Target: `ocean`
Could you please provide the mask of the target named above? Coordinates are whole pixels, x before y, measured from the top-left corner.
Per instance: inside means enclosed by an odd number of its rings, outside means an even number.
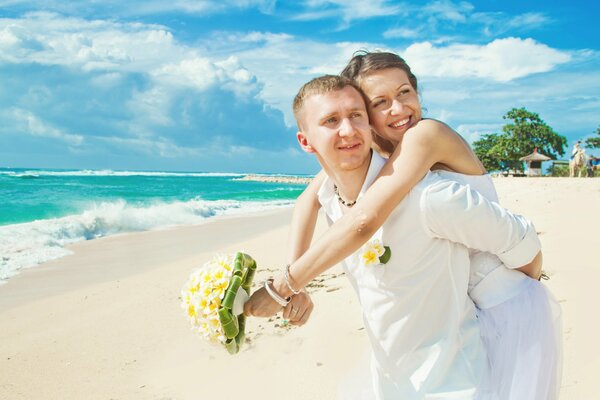
[[[178,172],[156,172],[93,170],[20,169],[0,168],[0,284],[23,268],[28,268],[72,253],[64,247],[72,243],[122,233],[159,229],[173,226],[199,224],[214,216],[239,214],[290,206],[307,185],[237,180],[246,174]]]

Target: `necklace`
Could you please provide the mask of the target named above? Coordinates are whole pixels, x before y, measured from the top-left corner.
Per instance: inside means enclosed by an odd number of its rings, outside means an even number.
[[[346,201],[340,196],[337,185],[334,184],[334,191],[337,197],[339,202],[343,205],[350,208],[356,204],[357,200],[351,201],[353,202],[348,202]]]

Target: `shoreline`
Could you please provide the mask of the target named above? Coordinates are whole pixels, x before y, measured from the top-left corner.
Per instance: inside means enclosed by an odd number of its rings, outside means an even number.
[[[269,182],[276,183],[299,184],[309,184],[313,179],[313,177],[286,176],[273,176],[252,174],[248,174],[240,178],[235,178],[232,180],[239,181],[246,181]]]
[[[290,209],[294,203],[289,204],[285,201],[281,201],[281,204],[271,204],[262,208],[253,208],[247,204],[238,209],[234,208],[226,209],[223,214],[204,217],[200,220],[186,223],[160,225],[141,230],[134,227],[129,230],[111,233],[109,229],[97,237],[86,238],[86,234],[80,233],[88,228],[94,230],[94,225],[90,226],[89,218],[84,217],[85,213],[74,214],[56,218],[51,218],[1,226],[0,229],[7,238],[5,243],[0,243],[0,254],[4,254],[0,268],[0,288],[9,281],[25,271],[38,268],[42,265],[73,255],[72,249],[83,243],[128,235],[190,227],[203,225],[219,219],[238,218],[272,212],[282,209]],[[69,234],[75,234],[75,236],[69,238]],[[127,215],[121,216],[127,220]]]
[[[179,226],[171,226],[145,231],[119,233],[89,240],[84,240],[67,245],[65,249],[72,253],[49,261],[23,268],[0,284],[0,312],[9,308],[21,305],[18,301],[36,301],[48,296],[59,294],[59,290],[70,290],[78,288],[82,284],[95,283],[99,280],[117,279],[158,267],[162,263],[187,257],[212,246],[219,247],[219,241],[236,240],[253,232],[261,233],[285,224],[285,219],[291,219],[292,207],[283,207],[279,209],[267,209],[245,214],[215,216],[206,220],[199,224]],[[131,256],[138,249],[124,249],[122,242],[133,243],[138,247],[145,247],[144,242],[150,242],[162,247],[177,246],[173,242],[182,237],[186,242],[180,246],[188,251],[178,254],[167,254],[167,257],[159,257],[147,265],[131,265],[130,268],[104,270],[105,276],[91,270],[78,269],[76,265],[87,265],[80,261],[95,262],[95,259],[90,260],[84,254],[89,251],[98,252],[119,251],[115,256]],[[240,220],[241,229],[227,235],[211,236],[200,241],[193,247],[189,242],[201,232],[213,228],[218,232],[233,221]],[[259,220],[260,224],[251,225],[255,220]],[[67,283],[67,287],[59,284],[61,282]],[[75,280],[70,274],[77,275]]]

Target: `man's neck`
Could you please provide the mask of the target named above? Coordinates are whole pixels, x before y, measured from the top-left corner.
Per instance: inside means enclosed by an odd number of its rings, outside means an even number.
[[[373,154],[370,154],[361,166],[352,170],[334,170],[329,168],[325,168],[328,175],[333,181],[338,188],[338,193],[345,201],[350,202],[356,200],[365,181]]]

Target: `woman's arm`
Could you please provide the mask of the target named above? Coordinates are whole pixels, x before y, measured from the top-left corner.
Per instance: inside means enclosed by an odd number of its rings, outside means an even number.
[[[290,230],[288,246],[288,259],[290,263],[298,259],[310,246],[312,240],[320,206],[317,195],[320,187],[326,176],[327,175],[321,170],[297,199],[294,208]]]
[[[318,275],[356,251],[362,245],[381,227],[390,214],[408,193],[435,164],[442,164],[461,173],[484,173],[485,171],[464,140],[445,124],[431,120],[423,120],[409,130],[380,173],[378,177],[359,202],[339,220],[297,260],[290,266],[290,280],[296,288],[303,287]],[[274,289],[286,298],[292,293],[281,276],[275,276]]]
[[[533,260],[529,263],[523,266],[516,269],[534,279],[539,280],[542,274],[542,265],[543,261],[542,252],[540,251]]]

